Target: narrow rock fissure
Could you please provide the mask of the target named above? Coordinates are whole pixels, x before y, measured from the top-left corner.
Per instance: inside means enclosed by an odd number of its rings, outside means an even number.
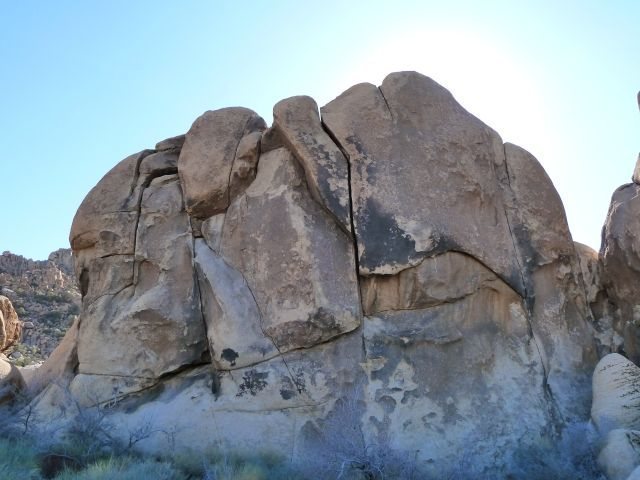
[[[393,121],[395,119],[394,116],[394,115],[386,98],[382,89],[382,86],[378,86],[380,87],[377,87],[389,113]]]
[[[253,118],[249,118],[246,122],[243,128],[242,133],[239,138],[236,144],[234,151],[234,155],[229,171],[227,185],[227,207],[231,205],[231,182],[233,170],[237,159],[238,149],[248,127],[252,119]]]
[[[359,257],[359,249],[357,239],[357,233],[354,218],[355,214],[353,202],[352,171],[352,166],[350,156],[347,151],[325,122],[321,118],[321,125],[323,129],[329,137],[342,153],[347,163],[348,196],[349,206],[349,218],[351,230],[351,235],[354,253],[354,262],[357,285],[357,290],[358,300],[360,304],[362,316],[360,327],[362,340],[361,345],[363,360],[367,358],[366,353],[366,349],[364,333],[364,306],[362,300],[360,272]]]
[[[136,285],[134,283],[130,283],[126,285],[125,285],[116,291],[111,293],[105,293],[98,296],[94,298],[89,302],[87,303],[87,307],[91,306],[94,303],[100,299],[107,296],[115,296],[117,295],[128,288]]]
[[[254,293],[252,290],[243,274],[240,272],[243,278],[243,280],[253,300],[259,315],[259,325],[264,337],[269,339],[274,346],[274,348],[278,351],[278,355],[281,359],[288,373],[290,379],[292,383],[296,388],[296,389],[300,395],[304,392],[297,381],[295,379],[291,370],[286,361],[282,352],[272,336],[268,334],[264,328],[263,323],[263,315]]]
[[[543,388],[544,394],[549,400],[553,410],[549,412],[554,417],[560,418],[560,422],[553,422],[564,424],[564,419],[560,409],[554,396],[548,381],[549,373],[549,367],[545,362],[541,347],[535,333],[532,320],[533,312],[533,305],[535,301],[535,297],[528,291],[525,275],[524,268],[520,261],[519,255],[519,251],[516,240],[514,236],[505,201],[503,197],[504,212],[517,263],[520,270],[525,297],[526,316],[529,334],[535,346],[543,372]],[[511,179],[508,165],[506,147],[503,142],[504,162],[504,166],[506,175],[507,185],[514,199],[513,205],[514,209],[516,208],[515,201],[515,196],[511,188]],[[496,176],[498,183],[501,181]]]
[[[519,256],[519,250],[515,238],[504,197],[503,202],[504,213],[511,240],[514,250],[516,262],[520,273],[525,300],[528,312],[530,312],[532,308],[530,298],[530,294],[527,287],[526,279],[523,265],[521,264]],[[507,159],[506,147],[503,143],[504,161],[504,165],[507,181],[507,185],[512,193],[511,186],[511,182]],[[495,176],[499,184],[501,181]],[[515,201],[514,203],[514,209],[515,207]]]
[[[213,385],[212,390],[217,399],[220,393],[219,388],[219,380],[218,371],[215,367],[214,360],[214,352],[212,352],[209,342],[208,329],[205,317],[205,312],[201,287],[199,277],[197,271],[195,257],[196,253],[195,242],[195,237],[193,234],[193,226],[191,217],[189,215],[188,217],[191,236],[192,250],[192,269],[195,287],[197,291],[200,316],[205,334],[205,344],[209,355],[212,372],[212,379]]]

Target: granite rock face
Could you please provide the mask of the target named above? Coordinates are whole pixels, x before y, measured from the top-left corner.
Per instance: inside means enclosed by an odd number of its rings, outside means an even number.
[[[503,143],[498,134],[460,106],[446,89],[415,71],[388,75],[380,87],[368,84],[356,85],[319,110],[310,97],[292,97],[274,106],[274,124],[269,130],[256,113],[239,107],[204,113],[185,136],[166,140],[117,164],[90,192],[78,210],[70,236],[83,301],[77,332],[66,341],[59,371],[70,392],[86,404],[117,405],[111,414],[124,431],[153,416],[159,430],[178,432],[176,447],[222,445],[254,451],[268,445],[296,461],[327,461],[334,449],[383,447],[390,451],[408,452],[422,470],[443,473],[464,450],[482,475],[509,476],[514,445],[527,444],[562,428],[565,423],[589,418],[591,374],[598,358],[591,310],[580,264],[558,194],[537,160],[519,147]],[[42,410],[55,411],[57,395],[47,387],[33,403]],[[139,444],[147,451],[166,451],[168,439],[159,435]]]
[[[7,297],[0,295],[0,352],[4,351],[15,344],[20,340],[22,329],[22,323],[19,319],[17,314],[11,302]]]

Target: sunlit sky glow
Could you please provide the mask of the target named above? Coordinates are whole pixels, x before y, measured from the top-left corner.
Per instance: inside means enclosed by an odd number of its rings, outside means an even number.
[[[529,150],[539,159],[562,196],[574,239],[599,249],[599,235],[613,190],[630,179],[640,145],[640,115],[635,97],[640,87],[640,1],[493,1],[439,2],[423,1],[221,2],[208,1],[12,2],[0,0],[0,87],[2,159],[2,228],[0,248],[40,260],[51,251],[68,245],[67,236],[74,213],[87,192],[117,161],[162,139],[185,132],[196,117],[206,110],[235,105],[249,106],[271,122],[271,108],[279,99],[298,94],[312,95],[321,106],[353,84],[364,81],[380,84],[385,75],[396,70],[418,70],[447,87],[464,107],[497,131],[503,139]]]

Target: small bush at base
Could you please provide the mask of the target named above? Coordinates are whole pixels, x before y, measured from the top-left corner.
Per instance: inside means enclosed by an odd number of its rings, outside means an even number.
[[[67,471],[55,477],[58,480],[138,480],[143,479],[166,480],[186,480],[188,477],[169,463],[150,460],[139,459],[131,457],[123,457],[117,458],[113,457],[99,461],[90,465],[85,469],[79,472],[75,472]]]

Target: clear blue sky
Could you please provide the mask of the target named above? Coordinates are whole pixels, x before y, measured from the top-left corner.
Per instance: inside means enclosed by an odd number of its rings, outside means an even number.
[[[444,84],[465,107],[498,131],[502,137],[531,151],[543,164],[563,198],[574,238],[596,248],[612,191],[630,178],[640,146],[640,117],[635,96],[640,87],[640,1],[381,1],[261,2],[184,1],[0,1],[0,72],[1,210],[0,251],[7,250],[36,259],[46,258],[50,251],[68,245],[67,236],[74,213],[89,189],[119,160],[162,139],[185,132],[202,111],[240,104],[255,110],[270,122],[272,105],[284,97],[308,93],[322,105],[359,80],[380,83],[385,74],[395,70],[417,70]]]

